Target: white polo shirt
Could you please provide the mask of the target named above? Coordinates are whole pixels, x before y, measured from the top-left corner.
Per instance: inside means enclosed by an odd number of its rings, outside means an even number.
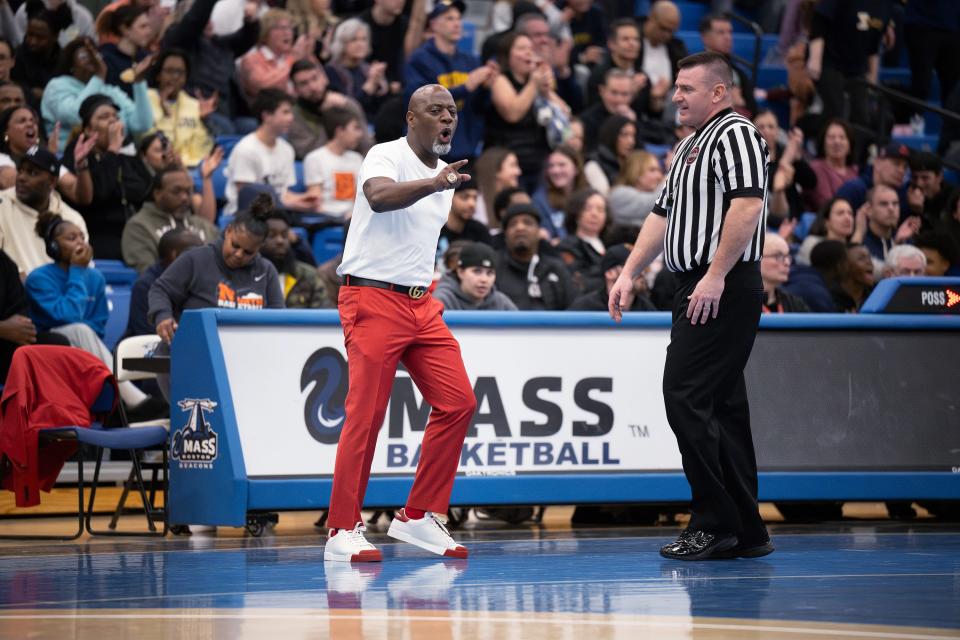
[[[451,208],[454,191],[449,189],[424,197],[405,209],[377,213],[372,210],[363,192],[364,182],[375,177],[388,177],[399,183],[435,177],[447,164],[439,159],[436,168],[427,167],[415,154],[404,137],[394,141],[376,145],[369,150],[361,167],[354,209],[344,250],[343,260],[336,273],[384,281],[404,286],[429,286],[434,274],[436,249],[441,229],[446,222]]]

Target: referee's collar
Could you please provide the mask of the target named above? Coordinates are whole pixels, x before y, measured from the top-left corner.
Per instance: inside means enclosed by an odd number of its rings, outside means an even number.
[[[720,111],[713,116],[699,128],[696,130],[695,134],[698,135],[712,122],[729,114],[735,112],[731,106]]]

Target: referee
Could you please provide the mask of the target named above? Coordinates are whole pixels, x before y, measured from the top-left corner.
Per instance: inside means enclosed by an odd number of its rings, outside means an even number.
[[[666,558],[688,560],[724,557],[759,557],[774,551],[758,510],[756,464],[749,421],[748,400],[743,373],[758,329],[763,293],[759,267],[764,238],[768,149],[762,137],[752,123],[731,109],[732,70],[722,55],[706,51],[679,60],[674,98],[680,122],[697,129],[679,144],[666,183],[640,233],[636,245],[609,296],[609,312],[617,322],[633,300],[633,279],[663,250],[666,267],[678,274],[678,288],[674,297],[672,330],[662,379],[667,418],[677,438],[685,473],[692,490],[691,520],[686,531],[659,551]]]

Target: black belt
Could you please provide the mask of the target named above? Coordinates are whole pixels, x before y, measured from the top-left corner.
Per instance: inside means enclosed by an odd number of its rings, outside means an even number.
[[[422,286],[405,286],[377,280],[358,277],[350,275],[343,275],[343,284],[346,286],[353,286],[370,287],[383,289],[404,294],[413,299],[421,299],[427,292],[427,288]]]

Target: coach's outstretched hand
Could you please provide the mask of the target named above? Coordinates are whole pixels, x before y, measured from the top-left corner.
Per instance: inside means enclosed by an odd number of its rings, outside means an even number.
[[[460,168],[467,164],[468,160],[460,160],[446,166],[434,179],[436,187],[436,191],[440,191],[457,188],[462,182],[469,181],[472,177],[468,174],[458,172]],[[454,179],[448,176],[454,176]]]

